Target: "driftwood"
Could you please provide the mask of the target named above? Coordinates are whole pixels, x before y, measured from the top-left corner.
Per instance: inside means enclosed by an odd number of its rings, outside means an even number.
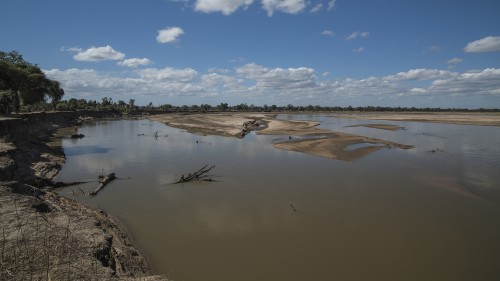
[[[83,184],[88,183],[88,181],[83,181],[85,182],[56,182],[51,184],[52,187],[54,188],[58,188],[71,186]]]
[[[73,139],[77,139],[85,137],[85,135],[83,134],[74,133],[76,134],[72,134],[70,137]]]
[[[192,174],[190,173],[185,177],[183,173],[181,177],[176,183],[181,183],[188,182],[193,180],[197,180],[212,181],[212,179],[210,178],[206,178],[206,176],[205,174],[209,172],[211,169],[215,168],[215,165],[211,166],[212,167],[207,168],[208,165],[206,165],[200,169]]]
[[[95,190],[88,195],[93,196],[94,196],[110,182],[115,179],[116,179],[116,177],[115,173],[111,173],[103,177],[101,181],[100,180],[100,185],[98,186],[96,190]]]

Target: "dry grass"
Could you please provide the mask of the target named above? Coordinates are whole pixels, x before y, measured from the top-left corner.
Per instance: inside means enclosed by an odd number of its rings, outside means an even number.
[[[148,276],[150,269],[144,257],[133,245],[127,235],[120,228],[115,219],[103,212],[90,209],[70,199],[59,196],[49,191],[42,190],[14,182],[0,182],[0,280],[136,280],[141,280],[140,276]],[[144,280],[169,280],[161,277],[149,277]]]
[[[94,245],[83,244],[74,234],[74,226],[77,222],[68,217],[63,225],[55,220],[46,213],[48,206],[43,204],[33,205],[26,209],[26,202],[32,200],[16,201],[19,199],[11,199],[14,206],[14,212],[1,214],[7,225],[2,225],[0,243],[0,280],[102,280],[109,276],[109,272],[99,263],[102,259],[99,244],[95,241]]]

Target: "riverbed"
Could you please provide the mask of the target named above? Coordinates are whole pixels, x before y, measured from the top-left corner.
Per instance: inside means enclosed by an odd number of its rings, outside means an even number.
[[[63,138],[62,143],[67,160],[55,181],[85,181],[89,183],[62,189],[60,193],[118,217],[127,227],[137,244],[150,258],[156,271],[177,280],[484,280],[500,279],[500,172],[500,127],[427,123],[404,121],[376,121],[331,117],[324,115],[280,115],[281,120],[303,120],[320,122],[320,128],[415,146],[406,150],[383,147],[365,156],[348,161],[337,160],[276,148],[272,145],[294,136],[257,135],[254,131],[242,139],[228,137],[196,135],[149,120],[98,121],[84,125],[78,131],[86,136],[81,139]],[[216,165],[210,173],[211,181],[174,184],[181,176],[197,170],[205,165]],[[93,198],[84,194],[97,188],[97,176],[114,172],[118,178]],[[403,129],[385,130],[365,124],[382,124]]]

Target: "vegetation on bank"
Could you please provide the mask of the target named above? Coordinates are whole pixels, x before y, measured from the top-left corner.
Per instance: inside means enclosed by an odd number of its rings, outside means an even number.
[[[177,106],[169,104],[154,106],[152,102],[145,106],[137,106],[132,98],[128,102],[121,100],[115,101],[110,97],[104,97],[101,101],[71,98],[63,101],[64,92],[58,81],[48,79],[38,65],[30,63],[24,60],[21,54],[15,51],[7,52],[0,51],[0,112],[7,115],[12,112],[59,111],[94,110],[112,110],[124,113],[141,111],[170,112],[331,112],[353,111],[366,112],[500,112],[500,109],[438,108],[432,108],[368,106],[351,107],[310,105],[304,106],[296,106],[289,104],[285,106],[271,105],[248,105],[244,103],[231,106],[223,102],[215,106],[207,104]]]
[[[116,102],[111,98],[105,96],[102,101],[79,99],[72,98],[68,100],[61,100],[55,105],[55,110],[60,111],[94,110],[98,111],[109,110],[123,113],[138,112],[171,113],[179,112],[180,113],[196,113],[219,112],[316,112],[500,112],[500,109],[487,109],[481,108],[477,109],[457,108],[436,108],[396,107],[366,106],[353,107],[327,106],[312,105],[304,106],[295,106],[290,104],[286,106],[268,105],[258,106],[254,105],[240,104],[231,106],[226,103],[222,103],[216,106],[212,106],[208,104],[174,106],[176,105],[166,104],[155,106],[151,103],[145,106],[135,106],[135,99],[131,99],[127,102],[120,100]],[[24,108],[26,112],[33,111],[48,111],[53,110],[52,105],[47,103],[41,103]]]
[[[29,110],[33,106],[41,103],[46,104],[49,99],[53,108],[61,100],[64,94],[64,90],[60,86],[58,81],[48,79],[38,65],[33,64],[24,60],[21,54],[15,51],[7,52],[0,51],[0,109],[3,113],[8,114],[12,112],[18,112],[22,110]]]

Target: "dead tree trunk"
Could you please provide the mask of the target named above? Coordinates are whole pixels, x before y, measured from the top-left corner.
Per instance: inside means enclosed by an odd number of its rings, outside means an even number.
[[[203,180],[210,181],[212,180],[208,178],[207,179],[205,174],[209,172],[211,169],[215,168],[215,165],[211,166],[212,167],[207,168],[208,165],[206,165],[200,169],[192,174],[190,173],[185,177],[183,173],[181,177],[176,183],[181,183],[188,182],[194,180]]]
[[[110,182],[115,179],[116,179],[116,177],[115,173],[111,173],[107,175],[102,179],[102,180],[96,190],[95,190],[88,195],[93,196],[94,196]]]

